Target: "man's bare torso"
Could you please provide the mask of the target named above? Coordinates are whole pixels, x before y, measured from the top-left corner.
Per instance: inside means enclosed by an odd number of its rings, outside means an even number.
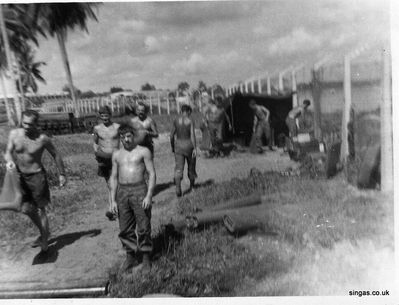
[[[117,151],[115,156],[118,167],[118,183],[123,184],[132,184],[137,183],[144,182],[144,174],[146,169],[144,159],[145,150],[149,150],[146,147],[136,146],[133,150],[129,151],[123,148]]]
[[[298,106],[294,108],[289,112],[289,117],[293,119],[295,119],[300,116],[304,112],[304,108],[302,106]]]
[[[95,131],[98,137],[98,149],[103,152],[108,154],[112,154],[112,152],[119,148],[119,136],[118,132],[119,124],[115,123],[113,123],[109,126],[108,127],[101,123],[95,127]]]
[[[257,116],[258,121],[263,121],[267,119],[266,114],[262,108],[263,107],[261,107],[257,105],[256,106],[255,111],[254,110],[255,114],[256,118]]]
[[[43,167],[41,159],[44,150],[47,143],[49,139],[46,135],[39,132],[33,136],[29,137],[25,134],[25,130],[21,128],[13,130],[10,134],[10,137],[14,147],[14,151],[16,158],[16,164],[21,172],[26,173],[33,173],[40,172]]]
[[[142,121],[139,117],[135,117],[131,119],[131,122],[134,128],[139,129],[137,130],[143,129],[147,130],[151,130],[152,123],[152,119],[150,117],[146,117],[146,119]]]
[[[223,122],[224,115],[224,111],[225,112],[223,108],[218,108],[217,106],[213,105],[211,105],[208,110],[208,121],[214,124],[218,124]]]

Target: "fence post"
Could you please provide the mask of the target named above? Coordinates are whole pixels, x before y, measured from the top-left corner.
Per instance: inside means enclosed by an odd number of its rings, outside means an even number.
[[[158,114],[161,114],[161,103],[159,90],[158,92]]]
[[[254,87],[255,81],[254,79],[251,79],[251,93],[255,93],[255,87],[254,89],[255,85]]]
[[[292,95],[293,107],[299,106],[298,105],[298,97],[297,90],[296,75],[296,71],[294,70],[291,71],[292,87]]]
[[[258,93],[261,93],[262,92],[261,81],[261,77],[259,77],[258,80]]]
[[[342,143],[341,146],[341,159],[345,164],[349,154],[348,135],[348,124],[350,120],[351,98],[351,69],[350,65],[351,59],[349,55],[344,56],[344,107],[342,119],[341,136]]]
[[[386,43],[386,46],[383,50],[383,97],[381,109],[381,115],[380,119],[381,123],[381,130],[380,128],[381,136],[381,190],[384,192],[389,192],[393,190],[393,156],[392,111],[392,101],[391,90],[392,86],[391,81],[391,56],[389,47]]]
[[[245,81],[244,83],[245,89],[245,93],[248,93],[248,81]]]
[[[152,97],[150,94],[149,108],[150,106],[150,113],[152,116],[153,112]]]
[[[170,105],[169,94],[167,97],[167,114],[170,115]]]
[[[321,124],[321,106],[320,102],[321,94],[321,83],[320,85],[321,79],[321,73],[318,67],[314,67],[312,71],[312,92],[314,111],[314,126],[315,138],[320,141],[322,139]]]
[[[279,94],[282,94],[284,91],[284,85],[283,78],[284,72],[279,72],[278,77],[278,88]]]
[[[271,84],[270,75],[267,75],[267,95],[271,95]]]

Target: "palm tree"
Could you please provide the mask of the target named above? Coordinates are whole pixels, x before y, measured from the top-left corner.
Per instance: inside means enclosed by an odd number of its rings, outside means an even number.
[[[36,31],[40,31],[36,25],[30,11],[27,9],[32,8],[32,4],[8,4],[4,5],[0,5],[0,26],[1,30],[0,49],[1,57],[7,60],[3,61],[0,67],[3,71],[2,76],[7,69],[15,85],[17,80],[14,72],[15,64],[14,66],[15,53],[18,54],[25,51],[28,45],[28,41],[31,41],[37,44],[36,35],[35,37]],[[14,102],[18,123],[21,119],[21,112],[22,108],[18,96],[17,89],[13,87]],[[13,122],[11,115],[11,112],[8,112],[9,116],[9,123]]]
[[[19,54],[19,59],[18,57],[19,65],[21,72],[21,84],[22,94],[30,90],[34,93],[36,93],[38,89],[38,84],[37,86],[36,80],[46,84],[46,80],[42,77],[40,69],[41,65],[46,65],[46,63],[41,61],[35,62],[34,55],[35,57],[35,53],[30,47],[23,53]]]
[[[92,19],[98,22],[96,15],[93,10],[93,8],[99,5],[95,3],[56,3],[48,4],[44,3],[42,4],[36,4],[38,11],[39,19],[40,17],[42,23],[41,25],[50,36],[56,36],[58,41],[64,66],[75,110],[76,117],[79,115],[77,104],[71,72],[65,44],[67,37],[67,33],[69,29],[73,30],[77,27],[84,31],[88,32],[87,23],[88,19]]]

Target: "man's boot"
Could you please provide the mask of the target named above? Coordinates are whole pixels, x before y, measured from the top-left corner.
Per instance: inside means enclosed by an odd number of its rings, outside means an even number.
[[[127,252],[126,254],[126,258],[125,260],[120,267],[119,272],[127,272],[131,270],[134,267],[138,265],[138,261],[134,252]]]

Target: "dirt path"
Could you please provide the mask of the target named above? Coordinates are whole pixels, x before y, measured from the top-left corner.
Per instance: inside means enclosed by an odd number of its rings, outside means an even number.
[[[90,203],[86,205],[86,210],[75,215],[66,229],[55,234],[50,241],[53,241],[48,254],[44,256],[39,254],[39,250],[30,247],[31,238],[19,242],[20,248],[12,252],[13,256],[0,260],[0,290],[17,289],[34,289],[80,285],[85,282],[92,285],[96,282],[103,284],[107,279],[109,270],[119,262],[123,260],[124,252],[117,237],[118,231],[118,223],[106,221],[103,209],[87,209]],[[262,171],[271,170],[282,170],[294,164],[280,150],[262,155],[253,155],[233,152],[230,157],[215,159],[198,158],[197,168],[199,184],[220,182],[235,177],[245,177],[253,167]],[[175,206],[176,202],[174,193],[173,176],[174,158],[170,152],[156,153],[160,151],[166,151],[167,138],[163,137],[156,144],[155,164],[157,173],[157,194],[154,199],[155,203],[153,207],[153,230],[157,228],[160,223],[175,216]],[[93,189],[103,193],[105,198],[104,182],[98,178],[93,181]],[[79,191],[79,184],[71,180],[66,191]],[[188,188],[187,177],[183,184],[183,190]],[[62,195],[60,191],[56,196]],[[161,145],[164,149],[159,149]]]

